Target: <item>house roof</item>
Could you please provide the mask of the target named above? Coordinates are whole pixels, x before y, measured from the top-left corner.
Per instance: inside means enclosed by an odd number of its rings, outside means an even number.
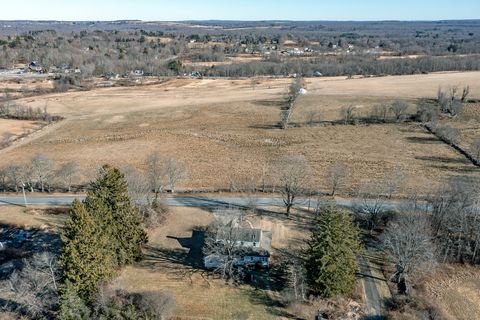
[[[242,228],[230,228],[227,227],[218,229],[216,236],[216,240],[229,240],[247,242],[258,242],[261,248],[265,250],[270,250],[271,246],[272,233],[268,231],[260,230],[262,229]]]
[[[262,230],[258,229],[242,228],[230,228],[227,227],[218,229],[217,234],[217,240],[225,240],[229,239],[238,241],[253,242],[260,242],[262,233]]]

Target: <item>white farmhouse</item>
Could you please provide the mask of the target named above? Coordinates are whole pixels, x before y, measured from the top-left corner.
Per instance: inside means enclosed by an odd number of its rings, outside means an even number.
[[[268,231],[258,229],[240,228],[232,228],[227,227],[218,229],[214,240],[217,242],[226,242],[228,241],[235,242],[234,245],[238,248],[238,252],[235,256],[234,261],[235,266],[259,266],[268,268],[270,264],[270,254],[272,237],[272,233]],[[211,269],[218,267],[224,261],[224,257],[214,254],[204,256],[204,264],[206,268]]]

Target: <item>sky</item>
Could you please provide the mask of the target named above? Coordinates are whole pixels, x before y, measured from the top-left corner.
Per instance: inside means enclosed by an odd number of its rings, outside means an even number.
[[[0,0],[0,20],[114,20],[133,19],[153,21],[206,20],[214,19],[219,20],[370,20],[435,20],[458,19],[480,19],[480,0],[292,0],[155,0],[24,0]]]

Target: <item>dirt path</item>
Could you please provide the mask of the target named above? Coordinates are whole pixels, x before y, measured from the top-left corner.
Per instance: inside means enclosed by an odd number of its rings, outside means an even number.
[[[358,258],[360,272],[360,276],[364,291],[364,298],[367,309],[368,316],[367,319],[372,320],[376,320],[385,319],[386,313],[385,302],[391,298],[391,293],[381,267],[382,263],[383,263],[381,254],[378,250],[367,245],[366,253]]]

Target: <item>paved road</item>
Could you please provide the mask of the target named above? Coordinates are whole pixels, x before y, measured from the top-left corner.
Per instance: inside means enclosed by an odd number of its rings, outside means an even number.
[[[208,197],[202,196],[170,196],[166,198],[167,204],[171,206],[200,207],[247,206],[252,201],[251,198],[241,197],[236,197],[212,196]],[[68,205],[72,203],[74,199],[84,200],[84,196],[63,195],[57,196],[29,196],[27,193],[27,203],[30,205]],[[255,198],[255,204],[258,206],[283,206],[283,200],[279,197],[271,196],[273,197],[265,197]],[[0,205],[24,205],[24,200],[22,196],[0,196]],[[388,201],[383,204],[384,209],[394,210],[408,204],[408,200],[397,200],[395,201]],[[336,202],[338,206],[352,207],[357,203],[361,203],[361,200],[349,199],[337,199]],[[298,205],[315,207],[317,204],[317,200],[300,199],[295,203]],[[320,204],[327,204],[328,200],[320,200]]]
[[[378,289],[376,285],[374,276],[372,274],[370,266],[366,259],[363,257],[359,257],[358,260],[361,277],[364,289],[364,294],[366,302],[367,311],[369,320],[380,320],[384,319],[384,314],[383,312],[384,308],[384,304],[380,295]]]

